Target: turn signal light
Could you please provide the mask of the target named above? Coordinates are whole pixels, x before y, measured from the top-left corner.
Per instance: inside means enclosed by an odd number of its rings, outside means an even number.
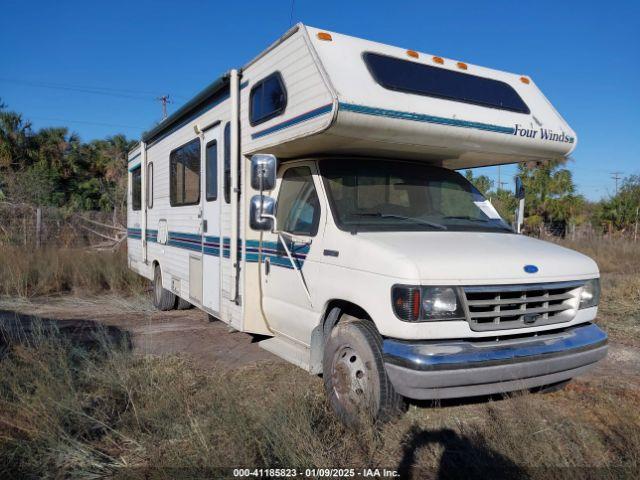
[[[332,41],[332,37],[331,34],[324,32],[319,32],[317,33],[317,37],[319,40],[328,41]]]
[[[438,64],[444,64],[444,62],[443,58],[437,56],[433,56],[433,61]]]

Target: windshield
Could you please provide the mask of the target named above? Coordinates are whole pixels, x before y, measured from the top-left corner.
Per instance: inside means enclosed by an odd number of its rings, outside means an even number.
[[[339,228],[353,232],[362,231],[475,231],[512,232],[511,228],[504,222],[491,204],[462,175],[447,169],[406,162],[392,161],[335,159],[320,161],[320,169],[327,189],[334,218]]]

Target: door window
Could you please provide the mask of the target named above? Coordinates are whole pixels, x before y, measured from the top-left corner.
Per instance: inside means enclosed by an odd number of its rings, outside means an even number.
[[[319,199],[313,181],[310,168],[305,166],[289,168],[285,173],[282,180],[278,198],[276,215],[278,228],[289,233],[297,235],[316,236],[318,229],[320,214],[320,208]]]
[[[213,201],[217,199],[217,141],[213,140],[206,144],[206,201]]]

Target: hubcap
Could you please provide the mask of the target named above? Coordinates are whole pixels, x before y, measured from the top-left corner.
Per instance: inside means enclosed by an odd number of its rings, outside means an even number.
[[[344,405],[353,409],[367,404],[370,397],[370,384],[364,361],[357,351],[349,346],[345,346],[338,351],[335,355],[331,374],[334,390],[339,401]]]

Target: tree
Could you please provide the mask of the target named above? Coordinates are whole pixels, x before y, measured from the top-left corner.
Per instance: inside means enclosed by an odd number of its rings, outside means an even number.
[[[24,120],[20,114],[7,110],[6,106],[0,101],[0,189],[2,197],[14,202],[63,207],[73,210],[97,209],[115,212],[125,208],[127,187],[127,163],[128,151],[136,144],[122,135],[116,135],[103,140],[97,140],[87,143],[82,142],[78,135],[63,127],[44,128],[34,132],[29,122]]]
[[[585,202],[584,197],[575,193],[575,185],[570,171],[563,166],[567,161],[550,160],[534,166],[525,164],[519,165],[519,173],[525,187],[525,225],[530,229],[542,232],[544,225],[555,222],[566,224],[572,221],[576,216]]]
[[[594,215],[594,223],[600,226],[606,231],[611,231],[615,230],[622,231],[628,230],[635,227],[640,211],[640,175],[631,175],[623,180],[622,185],[617,194],[605,200],[602,200],[596,207]]]
[[[465,178],[471,183],[485,196],[487,196],[487,194],[493,187],[494,182],[488,176],[484,175],[474,176],[473,172],[470,168],[465,171]]]

